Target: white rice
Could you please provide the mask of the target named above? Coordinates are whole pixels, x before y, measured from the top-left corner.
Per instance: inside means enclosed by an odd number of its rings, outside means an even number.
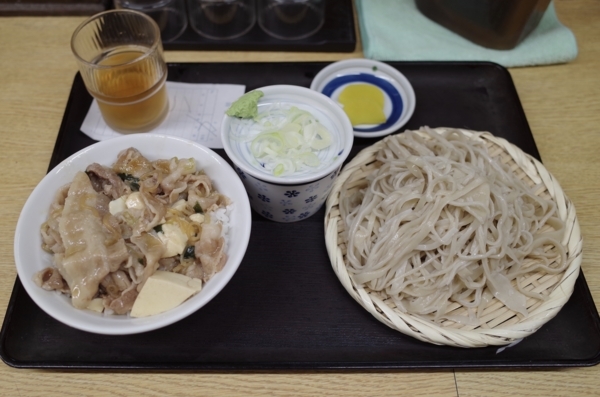
[[[225,246],[227,249],[229,242],[229,238],[230,220],[229,215],[232,209],[233,203],[224,208],[220,208],[210,213],[211,218],[211,222],[215,223],[220,222],[222,225],[222,235],[225,240]]]

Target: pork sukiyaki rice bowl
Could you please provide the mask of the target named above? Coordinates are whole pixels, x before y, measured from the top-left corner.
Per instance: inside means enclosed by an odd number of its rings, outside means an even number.
[[[251,219],[248,197],[241,182],[231,167],[213,151],[193,142],[174,137],[151,134],[126,136],[97,143],[73,155],[54,168],[32,192],[21,213],[15,235],[15,260],[20,281],[35,303],[52,317],[72,327],[91,332],[107,334],[128,334],[148,331],[168,325],[190,315],[210,301],[229,281],[237,269],[245,253],[250,235]]]

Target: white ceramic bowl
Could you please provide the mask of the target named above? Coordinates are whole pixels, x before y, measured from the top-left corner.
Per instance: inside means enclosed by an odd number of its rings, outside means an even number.
[[[384,113],[387,119],[384,123],[377,125],[358,125],[353,127],[355,136],[360,137],[372,138],[379,137],[396,132],[409,121],[414,112],[416,104],[416,97],[412,86],[409,81],[400,71],[386,63],[369,59],[348,59],[332,63],[325,67],[316,75],[311,84],[311,89],[322,93],[330,97],[336,102],[341,93],[346,86],[359,83],[368,84],[378,87],[384,93]]]
[[[342,109],[327,96],[304,87],[287,85],[276,85],[257,88],[265,94],[258,102],[259,113],[273,105],[294,106],[308,111],[331,132],[333,144],[319,154],[323,165],[313,170],[287,176],[276,176],[263,168],[249,152],[247,143],[235,137],[240,135],[239,129],[245,127],[236,119],[225,115],[221,127],[221,137],[225,151],[232,161],[247,191],[253,209],[264,217],[279,222],[293,222],[305,219],[317,212],[324,203],[332,187],[334,180],[351,150],[354,137],[350,121]]]
[[[204,306],[222,290],[234,274],[244,256],[249,240],[251,225],[251,211],[245,190],[240,180],[228,163],[213,151],[197,143],[176,137],[153,134],[133,134],[100,142],[81,150],[62,162],[46,175],[31,194],[21,212],[15,233],[14,252],[18,276],[25,289],[36,304],[49,315],[69,326],[94,333],[119,335],[139,333],[164,327],[188,316]],[[52,256],[41,248],[40,226],[46,220],[49,206],[57,189],[71,181],[77,171],[84,171],[88,165],[95,162],[110,166],[116,159],[119,152],[130,147],[135,147],[150,160],[174,158],[196,158],[198,168],[204,169],[218,190],[232,199],[233,207],[230,213],[230,226],[227,251],[228,260],[224,268],[205,284],[202,291],[174,309],[151,317],[134,318],[124,315],[106,315],[87,310],[78,310],[73,307],[69,297],[54,291],[45,291],[33,282],[34,274],[52,264]]]

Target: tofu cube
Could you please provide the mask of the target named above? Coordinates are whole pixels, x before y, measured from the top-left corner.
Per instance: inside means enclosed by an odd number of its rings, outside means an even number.
[[[165,312],[178,306],[202,289],[202,281],[198,279],[188,277],[184,275],[176,273],[163,271],[156,271],[152,276],[148,278],[137,298],[130,313],[131,317],[144,317],[154,315]]]

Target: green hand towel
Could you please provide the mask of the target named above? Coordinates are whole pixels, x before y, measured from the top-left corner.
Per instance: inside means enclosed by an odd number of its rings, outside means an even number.
[[[569,62],[577,56],[577,44],[573,33],[558,20],[553,3],[551,3],[536,29],[512,50],[494,50],[477,45],[427,18],[417,10],[414,0],[356,0],[359,22],[365,58],[390,61],[491,61],[507,67],[526,66]]]

